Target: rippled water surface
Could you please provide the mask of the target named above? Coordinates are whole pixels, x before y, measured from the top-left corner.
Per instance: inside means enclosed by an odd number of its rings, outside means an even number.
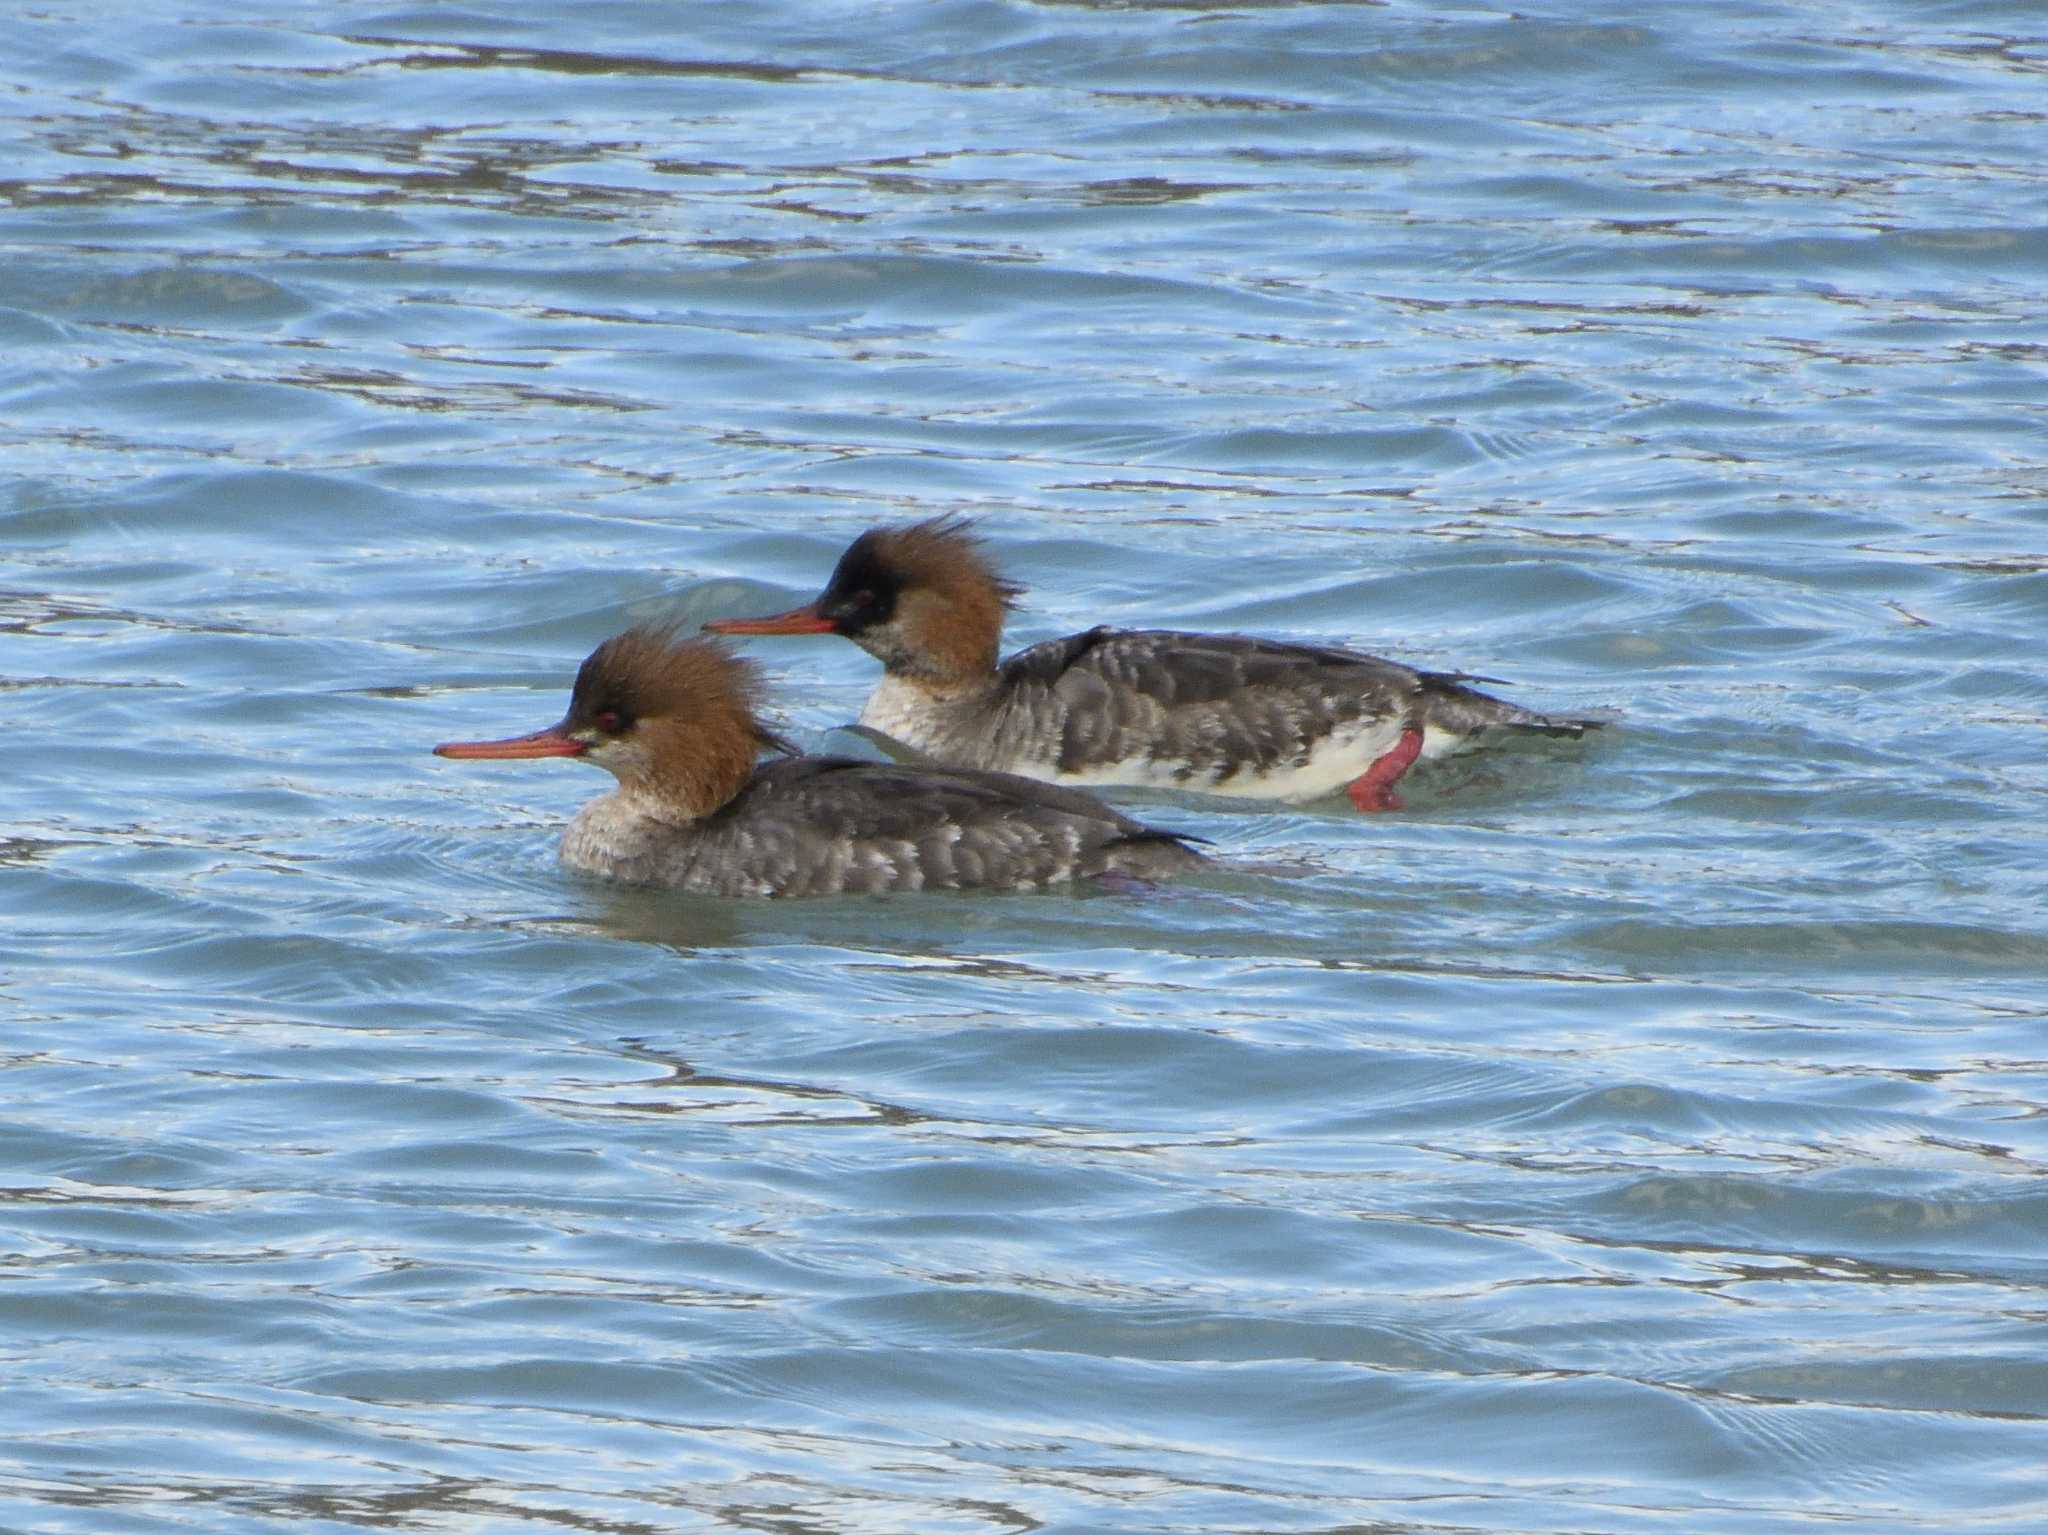
[[[1,1527],[23,1531],[1529,1532],[2036,1531],[2048,1525],[2048,750],[2048,19],[2021,3],[1428,6],[946,3],[51,5],[1,23],[0,676],[9,751],[0,796]],[[756,613],[803,599],[865,526],[964,510],[1029,591],[1013,642],[1109,621],[1290,633],[1503,678],[1519,701],[1619,717],[1598,739],[1478,755],[1418,771],[1403,815],[1127,796],[1139,813],[1212,837],[1229,868],[1167,891],[745,905],[603,890],[554,867],[557,828],[603,780],[576,765],[443,763],[431,744],[547,723],[584,651],[633,617]],[[756,641],[793,734],[840,747],[876,668],[843,641]]]

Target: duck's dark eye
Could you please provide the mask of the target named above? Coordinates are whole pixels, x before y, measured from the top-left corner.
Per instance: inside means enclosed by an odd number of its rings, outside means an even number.
[[[876,596],[872,589],[864,587],[854,593],[848,601],[848,606],[857,611],[871,607],[875,604]]]
[[[625,721],[617,710],[601,710],[593,718],[593,724],[600,731],[609,735],[617,735],[621,730]]]

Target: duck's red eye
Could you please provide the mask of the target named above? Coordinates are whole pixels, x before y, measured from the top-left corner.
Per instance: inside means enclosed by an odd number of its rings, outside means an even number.
[[[593,723],[599,730],[607,734],[616,734],[620,731],[623,722],[620,714],[612,709],[598,712],[594,717]]]

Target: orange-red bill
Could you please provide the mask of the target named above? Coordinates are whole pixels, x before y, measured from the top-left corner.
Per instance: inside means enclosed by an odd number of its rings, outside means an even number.
[[[582,755],[589,747],[589,743],[571,738],[559,724],[527,735],[498,740],[444,743],[433,748],[435,755],[458,759],[517,759]]]
[[[830,633],[836,629],[835,621],[821,615],[814,603],[778,615],[756,618],[720,619],[706,622],[703,626],[709,632],[736,635],[765,635]]]

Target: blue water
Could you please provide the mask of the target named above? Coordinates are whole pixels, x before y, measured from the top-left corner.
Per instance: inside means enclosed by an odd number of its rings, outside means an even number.
[[[1459,1532],[2034,1532],[2048,1525],[2048,673],[2048,13],[2021,3],[1466,6],[756,3],[478,6],[153,2],[7,9],[0,27],[0,550],[0,1066],[0,1527],[10,1531]],[[756,613],[804,599],[863,527],[964,510],[1028,594],[1013,643],[1111,621],[1295,634],[1501,678],[1519,702],[1619,716],[1604,734],[1421,769],[1401,816],[1127,796],[1138,813],[1213,838],[1227,868],[1169,891],[751,905],[602,890],[555,869],[554,836],[602,777],[569,763],[442,763],[431,744],[545,725],[590,646],[635,617]],[[791,732],[839,748],[876,670],[843,641],[757,641]]]

